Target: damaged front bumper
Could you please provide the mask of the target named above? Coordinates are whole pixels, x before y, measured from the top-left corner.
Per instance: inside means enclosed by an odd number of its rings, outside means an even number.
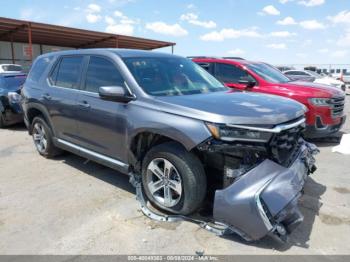
[[[294,162],[287,168],[267,159],[262,162],[257,166],[246,173],[242,177],[226,188],[221,190],[217,190],[215,194],[213,214],[214,220],[226,224],[234,231],[238,233],[245,239],[250,241],[260,239],[269,234],[276,236],[283,240],[295,227],[303,221],[303,217],[299,210],[297,205],[307,176],[315,170],[314,161],[314,156],[319,150],[312,144],[304,142],[301,147]]]

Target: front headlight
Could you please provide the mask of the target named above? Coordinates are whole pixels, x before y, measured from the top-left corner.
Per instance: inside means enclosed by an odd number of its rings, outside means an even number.
[[[226,126],[224,125],[219,125],[211,123],[206,123],[207,126],[214,138],[225,141],[230,141],[230,142],[234,141],[261,142],[268,142],[271,137],[272,134],[268,132],[265,132],[240,128]]]
[[[21,95],[17,94],[19,93],[13,92],[8,92],[8,99],[10,103],[18,103],[20,102],[22,98]]]
[[[320,106],[329,106],[330,100],[331,99],[325,98],[311,98],[309,99],[310,103],[312,103],[313,105]]]

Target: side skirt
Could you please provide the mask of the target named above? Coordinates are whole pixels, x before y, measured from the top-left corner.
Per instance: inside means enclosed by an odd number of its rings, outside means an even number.
[[[106,156],[90,150],[64,140],[56,138],[53,139],[55,146],[56,146],[62,149],[88,159],[103,165],[111,168],[125,174],[128,174],[129,170],[129,165],[119,160]]]

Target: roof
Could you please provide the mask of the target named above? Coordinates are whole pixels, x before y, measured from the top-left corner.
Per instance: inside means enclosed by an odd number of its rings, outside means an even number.
[[[0,17],[0,41],[11,41],[28,43],[28,31],[30,30],[32,34],[32,43],[66,47],[81,48],[113,48],[117,47],[124,48],[139,49],[150,50],[163,47],[174,46],[176,43],[148,39],[136,37],[107,33],[87,30],[67,27],[41,23],[6,18]]]
[[[240,58],[235,58],[235,59],[223,57],[191,57],[192,60],[196,62],[217,62],[231,64],[235,64],[239,65],[239,64],[243,65],[254,64],[262,63],[264,62],[259,62],[251,61]]]
[[[136,58],[143,57],[180,57],[175,55],[161,52],[155,52],[147,50],[124,49],[122,48],[94,48],[92,49],[88,49],[68,50],[58,51],[51,53],[46,53],[40,56],[41,57],[53,56],[70,55],[75,55],[79,54],[84,55],[102,55],[115,54],[123,58],[138,57]]]

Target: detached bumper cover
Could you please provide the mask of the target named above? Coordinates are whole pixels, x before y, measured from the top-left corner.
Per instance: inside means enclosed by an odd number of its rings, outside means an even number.
[[[250,170],[237,181],[225,189],[216,191],[214,203],[214,219],[230,226],[248,240],[258,240],[270,233],[277,232],[289,233],[304,219],[298,209],[297,204],[307,177],[314,169],[314,154],[318,153],[318,149],[312,144],[304,142],[294,163],[288,168],[282,166],[270,160],[265,160],[256,167]]]

